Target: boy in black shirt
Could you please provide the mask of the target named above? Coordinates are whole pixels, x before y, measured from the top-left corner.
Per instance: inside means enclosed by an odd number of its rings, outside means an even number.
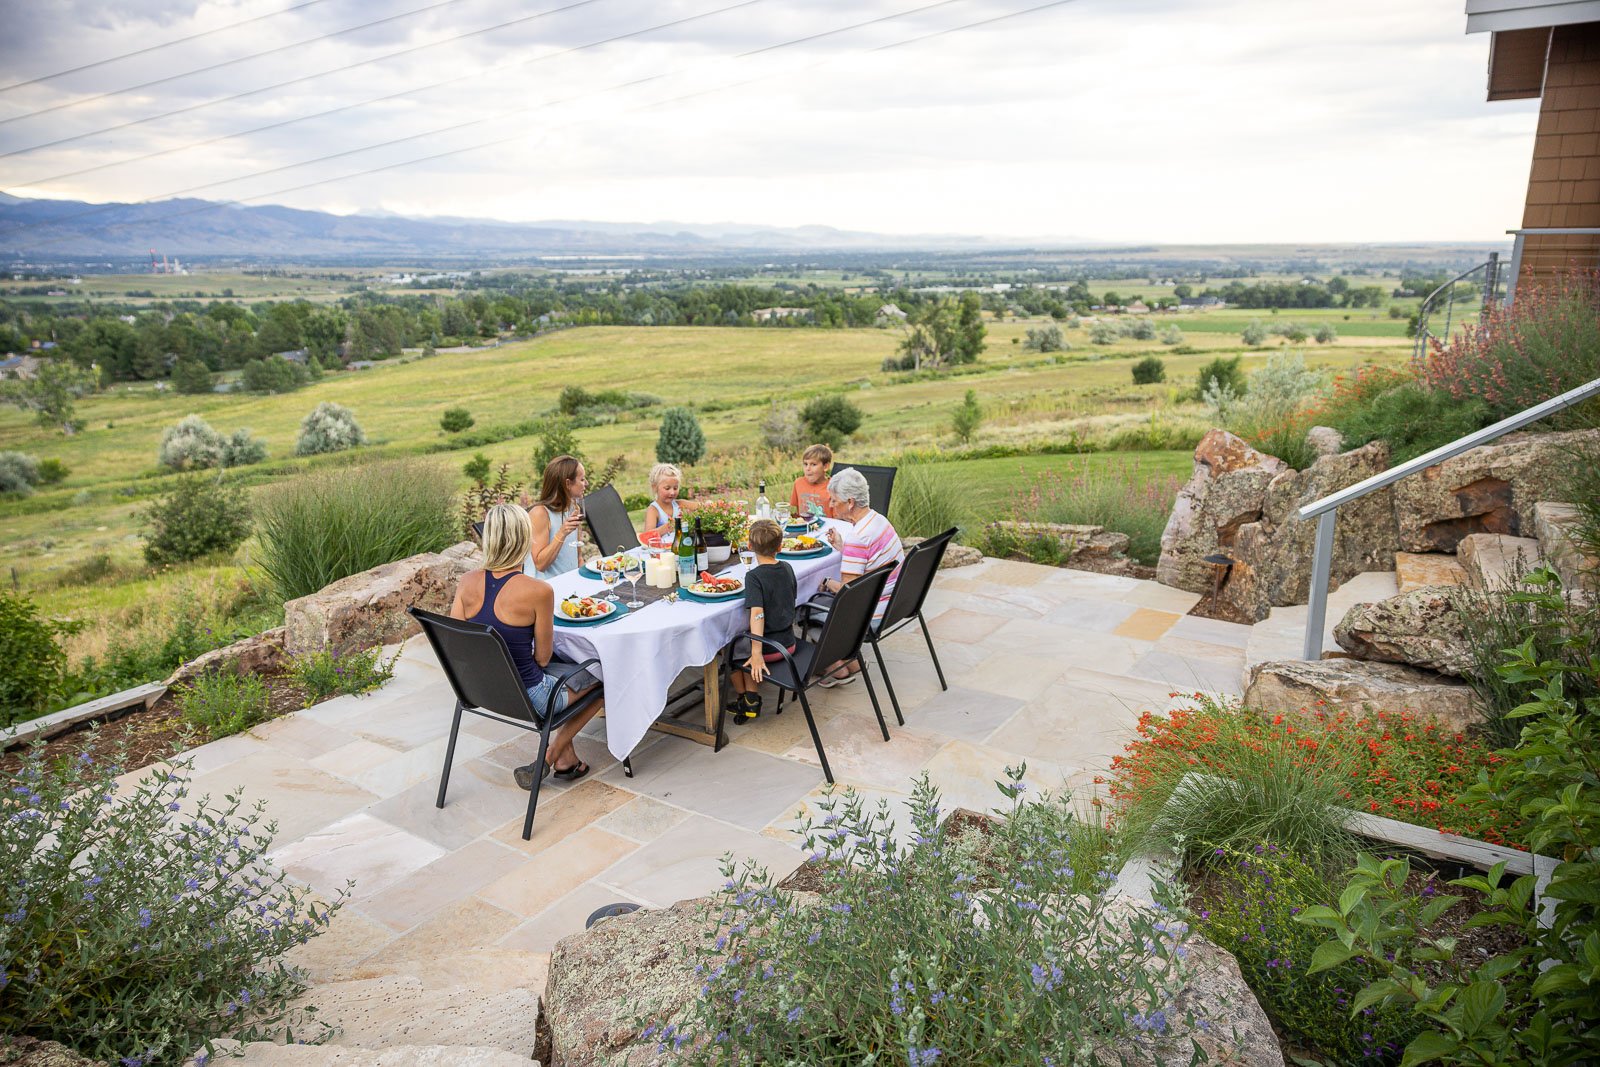
[[[775,559],[782,543],[782,531],[774,521],[758,520],[750,526],[749,544],[758,561],[744,576],[744,603],[749,612],[749,632],[777,640],[792,652],[794,647],[793,625],[797,592],[795,575],[789,564]],[[742,637],[735,646],[735,659],[745,659],[744,670],[734,670],[731,680],[735,695],[733,704],[727,709],[736,723],[746,723],[759,716],[762,702],[757,688],[770,662],[779,661],[782,657],[768,646],[751,647],[754,643]]]

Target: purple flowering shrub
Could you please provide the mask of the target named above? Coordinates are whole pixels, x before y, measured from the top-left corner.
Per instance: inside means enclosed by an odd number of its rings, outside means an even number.
[[[239,733],[265,720],[270,715],[270,693],[265,682],[253,674],[239,675],[229,671],[211,671],[196,677],[189,685],[179,686],[176,697],[181,717],[186,723],[204,730],[206,739],[213,740]]]
[[[0,794],[0,1031],[54,1040],[92,1057],[135,1067],[180,1064],[213,1039],[318,1041],[327,1028],[288,1004],[306,988],[301,975],[284,961],[284,953],[325,931],[345,894],[330,902],[317,900],[265,863],[276,824],[265,822],[262,803],[247,808],[240,794],[230,794],[219,804],[206,797],[188,799],[187,767],[152,768],[132,786],[117,783],[121,767],[82,756],[52,764],[37,745]]]
[[[293,680],[306,690],[306,708],[339,694],[362,694],[380,687],[392,678],[399,653],[385,660],[382,648],[375,647],[341,655],[330,650],[295,656],[289,669]]]
[[[1326,934],[1297,919],[1307,908],[1337,904],[1337,892],[1324,872],[1290,851],[1268,844],[1242,850],[1215,848],[1209,868],[1215,889],[1194,909],[1200,933],[1235,956],[1245,980],[1280,1030],[1294,1043],[1302,1045],[1334,1063],[1399,1064],[1402,1050],[1420,1026],[1401,1011],[1364,1006],[1352,1014],[1354,996],[1379,974],[1370,963],[1352,958],[1331,969],[1309,973],[1313,955]]]
[[[702,978],[701,993],[681,1019],[652,1021],[643,1033],[683,1064],[880,1063],[924,1067],[994,1062],[999,1049],[1007,1063],[1082,1064],[1115,1043],[1148,1042],[1159,1036],[1183,1041],[1196,1023],[1172,1005],[1184,981],[1186,925],[1174,911],[1113,905],[1114,853],[1103,830],[1076,817],[1068,797],[1047,795],[1024,805],[1022,767],[998,784],[1012,805],[988,834],[949,835],[940,821],[939,794],[924,774],[917,783],[898,832],[886,800],[870,810],[852,789],[822,802],[820,820],[807,819],[802,829],[825,884],[816,896],[778,889],[766,870],[725,860],[726,884],[708,908],[706,942],[685,947],[685,962]]]

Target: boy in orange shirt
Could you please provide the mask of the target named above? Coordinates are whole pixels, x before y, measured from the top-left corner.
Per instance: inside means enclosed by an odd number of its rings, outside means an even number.
[[[789,502],[791,514],[798,519],[805,519],[809,514],[811,504],[819,505],[824,516],[832,517],[828,489],[829,473],[833,459],[832,450],[826,444],[815,444],[805,449],[802,457],[804,473],[794,481]]]

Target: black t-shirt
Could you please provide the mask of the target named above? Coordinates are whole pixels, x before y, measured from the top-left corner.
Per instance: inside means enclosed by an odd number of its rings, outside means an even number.
[[[759,607],[764,610],[764,635],[787,644],[793,640],[793,626],[796,610],[797,587],[793,569],[786,561],[778,561],[771,564],[761,564],[749,569],[744,578],[744,603],[747,608]]]

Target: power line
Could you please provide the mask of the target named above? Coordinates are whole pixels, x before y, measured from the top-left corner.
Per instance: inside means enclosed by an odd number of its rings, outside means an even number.
[[[305,0],[289,7],[144,48],[6,85],[0,87],[0,93],[56,79],[194,41],[324,3],[328,0]]]
[[[765,0],[749,0],[715,10],[681,18],[544,54],[531,59],[503,65],[484,71],[475,71],[426,85],[340,106],[319,112],[153,152],[140,156],[101,164],[47,177],[17,183],[8,188],[35,187],[100,171],[212,145],[229,140],[275,130],[378,103],[383,103],[465,81],[480,81],[485,75],[533,65],[552,59],[633,38],[661,30],[680,26]]]
[[[312,44],[454,5],[463,0],[440,0],[430,5],[273,48],[115,90],[108,91],[0,120],[1,126],[76,107],[89,103],[170,83],[200,74],[208,73],[252,60],[300,48]]]
[[[340,73],[467,39],[596,3],[602,0],[576,0],[576,2],[468,32],[434,42],[410,47],[310,75],[305,75],[288,80],[204,102],[176,109],[160,114],[116,124],[96,130],[74,135],[16,150],[0,153],[0,158],[6,158],[78,141],[99,135],[177,116],[313,80],[333,74]],[[462,0],[443,0],[429,8],[418,9],[419,12],[460,2]],[[1,125],[32,116],[24,115],[0,121]],[[285,47],[302,47],[308,41],[298,45]],[[35,111],[32,115],[43,114]],[[100,99],[96,97],[87,99]]]
[[[526,135],[520,132],[512,135],[410,159],[377,166],[279,189],[249,197],[207,203],[138,222],[142,225],[155,224],[186,216],[286,195],[330,184],[500,146],[522,140]],[[912,45],[928,40],[1021,17],[1074,2],[1076,0],[1049,0],[1044,4],[864,50],[871,53]],[[642,111],[734,89],[774,78],[785,72],[773,72],[745,80],[632,107],[627,111]],[[212,184],[227,184],[320,162],[433,134],[429,133],[349,151]],[[40,226],[54,225],[130,205],[122,204],[106,204],[88,211],[13,227],[5,236]],[[493,117],[498,119],[522,112],[580,99],[656,80],[669,75],[654,75],[567,99],[515,110]],[[906,17],[962,0],[939,0],[939,2],[858,24],[855,28]],[[833,35],[847,28],[821,35],[812,35],[741,54],[735,58],[804,43],[817,37]],[[493,120],[483,119],[431,133],[447,132]],[[146,203],[178,194],[166,194],[136,202]],[[822,60],[811,67],[824,66],[830,60]]]

